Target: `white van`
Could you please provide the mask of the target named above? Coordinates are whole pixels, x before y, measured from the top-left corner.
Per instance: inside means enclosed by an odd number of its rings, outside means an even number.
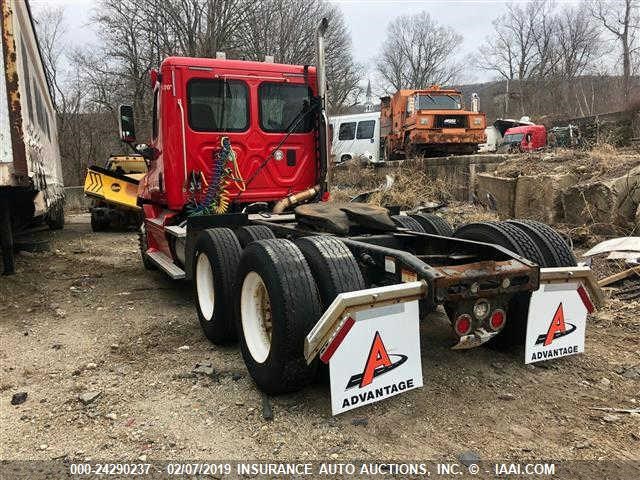
[[[353,159],[369,163],[380,163],[380,112],[367,112],[369,113],[335,116],[329,118],[331,136],[332,140],[331,156],[335,163],[341,163]]]

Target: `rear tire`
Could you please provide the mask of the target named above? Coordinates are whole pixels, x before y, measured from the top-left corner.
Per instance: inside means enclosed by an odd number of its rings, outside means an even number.
[[[237,336],[235,327],[233,301],[235,279],[241,253],[241,249],[237,239],[232,230],[225,228],[214,228],[205,230],[199,234],[195,246],[193,260],[193,285],[199,322],[206,337],[214,344],[223,344],[236,340]]]
[[[235,234],[242,248],[246,248],[249,244],[255,241],[272,239],[276,238],[272,230],[263,225],[251,225],[238,228],[235,232]]]
[[[323,313],[337,296],[341,293],[364,289],[365,285],[364,279],[356,261],[351,252],[342,241],[334,237],[324,236],[311,236],[297,239],[295,243],[299,247],[308,263],[318,287],[322,305]],[[328,365],[319,362],[317,377],[320,383],[329,384],[329,372]]]
[[[409,216],[418,222],[426,233],[449,237],[453,236],[453,227],[443,218],[434,214],[415,214]]]
[[[540,267],[551,267],[574,266],[578,263],[570,248],[556,231],[543,223],[529,220],[517,220],[508,222],[528,235],[531,240],[539,246],[544,260]],[[516,345],[524,345],[526,338],[526,330],[531,293],[520,293],[513,297],[509,304],[508,316],[511,320],[507,322],[503,331],[494,340],[493,345],[497,348],[506,348]]]
[[[539,249],[529,236],[513,225],[496,222],[480,222],[463,225],[454,232],[454,237],[499,245],[510,250],[515,253],[540,266],[544,266],[545,261]]]
[[[281,239],[256,241],[250,244],[242,255],[238,269],[235,300],[237,311],[236,318],[242,355],[248,370],[260,390],[270,394],[279,394],[293,392],[301,389],[312,382],[316,376],[317,360],[307,365],[304,355],[304,340],[322,313],[320,296],[308,264],[299,248],[292,241]]]
[[[365,283],[362,274],[354,257],[344,243],[337,238],[325,236],[311,236],[299,238],[295,242],[307,261],[318,287],[322,303],[323,312],[340,293],[364,289]]]
[[[110,222],[108,218],[105,219],[105,216],[99,215],[95,212],[91,212],[91,227],[93,232],[101,232],[106,230],[110,227]]]
[[[543,267],[546,262],[538,247],[524,232],[513,225],[495,222],[483,222],[464,225],[455,231],[454,237],[496,244],[502,246],[527,259]],[[526,333],[528,310],[531,292],[516,293],[509,302],[507,314],[507,321],[502,331],[486,345],[500,349],[507,348],[524,344]]]
[[[506,222],[511,224],[524,231],[539,247],[546,259],[548,267],[556,267],[577,266],[577,261],[570,247],[564,240],[561,235],[552,228],[544,223],[531,220],[520,219],[518,220],[510,220]]]
[[[392,219],[396,225],[402,228],[405,228],[413,232],[426,233],[425,230],[419,222],[413,218],[409,216],[405,215],[392,215]]]

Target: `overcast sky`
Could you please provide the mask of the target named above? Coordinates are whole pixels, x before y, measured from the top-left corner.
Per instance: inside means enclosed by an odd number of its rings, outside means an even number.
[[[479,46],[492,31],[492,20],[500,15],[508,2],[497,0],[405,0],[401,1],[387,0],[333,0],[341,8],[351,32],[355,60],[366,65],[365,76],[373,77],[373,65],[371,59],[379,50],[385,35],[388,22],[399,15],[426,10],[442,25],[450,26],[465,37],[460,56],[476,52]],[[36,16],[38,9],[48,5],[61,5],[65,7],[66,19],[69,25],[68,39],[71,43],[79,45],[96,37],[88,24],[92,9],[96,5],[96,0],[29,0]],[[471,68],[465,74],[464,83],[492,80],[491,75]],[[555,4],[577,4],[577,0],[555,0]],[[524,3],[528,0],[517,0],[513,3]]]

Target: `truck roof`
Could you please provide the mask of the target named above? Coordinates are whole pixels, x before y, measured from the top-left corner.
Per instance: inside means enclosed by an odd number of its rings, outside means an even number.
[[[330,121],[353,120],[357,120],[376,119],[380,118],[381,112],[376,110],[375,112],[368,112],[355,114],[335,115],[330,116],[329,119]]]
[[[266,62],[222,59],[195,57],[181,57],[175,56],[165,58],[162,63],[162,68],[174,66],[204,68],[213,69],[217,68],[232,69],[242,71],[254,71],[290,74],[299,75],[303,75],[305,71],[305,66]],[[315,76],[316,68],[312,66],[306,66],[307,70],[309,74]]]
[[[524,126],[519,126],[510,128],[506,130],[505,135],[509,134],[524,133],[535,131],[546,131],[544,125],[522,125]]]
[[[439,94],[448,95],[446,94],[455,95],[459,95],[462,93],[458,90],[452,89],[444,89],[434,85],[423,89],[404,89],[399,91],[401,96],[408,96],[416,93],[433,94]]]

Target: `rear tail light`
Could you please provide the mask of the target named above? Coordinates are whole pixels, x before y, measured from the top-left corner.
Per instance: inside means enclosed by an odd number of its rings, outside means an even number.
[[[496,309],[492,314],[489,322],[491,329],[495,331],[500,330],[504,326],[506,319],[506,315],[504,311],[500,309]]]
[[[458,316],[454,324],[454,328],[457,334],[461,336],[467,335],[471,331],[472,325],[472,319],[470,315],[466,314],[461,314],[463,315]]]

